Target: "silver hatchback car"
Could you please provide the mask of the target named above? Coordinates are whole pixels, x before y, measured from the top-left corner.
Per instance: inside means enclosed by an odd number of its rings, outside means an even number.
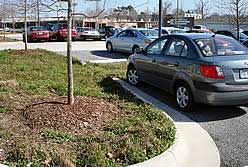
[[[214,105],[238,105],[248,103],[248,52],[247,48],[234,39],[223,35],[203,34],[194,33],[196,34],[169,35],[161,37],[150,44],[145,50],[141,50],[136,54],[131,55],[128,60],[127,75],[127,80],[133,85],[137,85],[141,81],[146,82],[150,84],[163,89],[173,94],[180,109],[186,111],[191,109],[194,103],[202,103]]]
[[[158,32],[155,30],[143,28],[129,28],[111,37],[106,40],[106,47],[108,52],[118,51],[130,53],[134,53],[136,49],[143,48],[144,48],[154,40],[158,38]]]

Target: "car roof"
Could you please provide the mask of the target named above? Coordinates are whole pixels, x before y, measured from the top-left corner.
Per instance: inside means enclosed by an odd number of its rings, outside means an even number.
[[[224,35],[215,34],[203,33],[184,33],[182,34],[176,34],[170,35],[168,36],[181,37],[187,37],[191,39],[195,39],[208,38],[215,37],[230,38]]]

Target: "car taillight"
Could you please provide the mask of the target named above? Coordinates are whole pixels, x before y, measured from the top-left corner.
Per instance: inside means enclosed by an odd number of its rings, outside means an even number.
[[[150,40],[146,40],[144,42],[147,44],[149,44],[153,41]]]
[[[202,75],[209,78],[214,78],[223,79],[225,78],[223,69],[221,68],[223,67],[212,65],[200,65],[200,70]]]

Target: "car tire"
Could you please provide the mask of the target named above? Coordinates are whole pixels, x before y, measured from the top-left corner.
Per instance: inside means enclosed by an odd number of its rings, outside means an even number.
[[[112,51],[113,53],[113,46],[111,42],[108,42],[106,48],[107,46],[107,52],[111,53]]]
[[[136,68],[133,66],[129,66],[127,70],[126,77],[128,81],[131,85],[138,86],[140,84],[139,77],[138,77]]]
[[[189,86],[187,86],[189,85],[183,82],[179,82],[181,83],[177,84],[175,91],[175,97],[177,105],[178,106],[180,110],[185,111],[190,111],[194,108],[193,107],[194,102],[192,92]]]
[[[136,50],[139,49],[139,46],[134,46],[132,49],[132,54],[136,53]]]

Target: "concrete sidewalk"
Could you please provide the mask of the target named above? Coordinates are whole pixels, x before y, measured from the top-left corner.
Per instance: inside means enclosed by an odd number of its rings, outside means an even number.
[[[117,82],[124,88],[145,102],[154,106],[164,111],[168,117],[173,120],[177,130],[176,140],[173,146],[168,150],[164,153],[152,159],[139,164],[133,165],[131,167],[220,167],[220,157],[219,152],[213,140],[207,132],[198,124],[184,115],[180,113],[174,109],[147,94],[135,87],[130,85],[124,81],[117,78],[112,78]]]

